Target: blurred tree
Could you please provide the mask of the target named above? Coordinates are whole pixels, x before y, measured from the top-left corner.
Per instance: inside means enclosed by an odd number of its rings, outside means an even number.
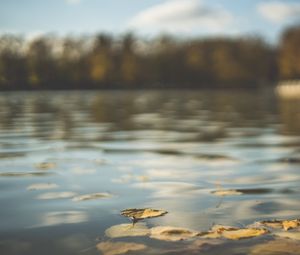
[[[300,79],[300,26],[296,26],[288,29],[283,33],[280,44],[279,51],[279,61],[280,78],[285,79]]]
[[[30,86],[36,88],[36,87],[43,88],[59,88],[59,84],[57,84],[57,76],[56,78],[57,73],[55,60],[52,53],[53,45],[52,46],[53,41],[51,37],[45,37],[41,38],[38,38],[29,43],[26,58],[27,58],[27,62],[29,74],[28,79]]]
[[[113,39],[109,35],[103,34],[99,34],[95,39],[89,57],[89,70],[90,78],[94,83],[99,84],[106,87],[112,83],[113,77],[114,66],[113,53],[112,49]]]
[[[25,57],[23,53],[24,52],[23,45],[24,43],[22,38],[20,37],[8,35],[5,35],[0,38],[0,88],[4,89],[24,88],[26,85],[27,70],[26,65],[26,61]]]

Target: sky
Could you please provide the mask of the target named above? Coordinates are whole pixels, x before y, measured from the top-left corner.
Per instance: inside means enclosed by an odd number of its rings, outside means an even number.
[[[133,32],[139,36],[150,37],[165,33],[181,37],[222,36],[260,35],[270,42],[276,42],[284,28],[300,22],[300,0],[117,0],[0,0],[0,34],[8,33],[21,34],[29,38],[42,34],[53,33],[60,35],[73,35],[92,34],[102,32],[107,32],[113,34],[122,34],[126,32]]]

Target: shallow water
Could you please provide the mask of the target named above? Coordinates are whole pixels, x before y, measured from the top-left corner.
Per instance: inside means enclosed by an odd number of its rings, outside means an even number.
[[[296,100],[279,99],[271,92],[242,91],[219,92],[188,91],[107,92],[13,92],[0,94],[0,254],[100,254],[95,245],[102,240],[110,240],[104,233],[110,226],[131,222],[119,214],[124,208],[157,208],[167,210],[168,214],[162,217],[146,220],[148,226],[170,226],[190,228],[197,230],[207,230],[214,224],[242,226],[264,219],[285,218],[299,218],[300,202],[300,103]],[[142,254],[156,254],[160,252],[184,254],[186,242],[164,242],[145,237],[132,237],[117,239],[141,243],[151,247]],[[237,242],[228,242],[204,251],[208,254],[218,254],[226,250],[228,254],[246,254],[252,245],[259,241],[251,239]],[[241,191],[243,195],[219,197],[211,192],[224,189],[233,189]],[[104,192],[107,196],[82,201],[76,196]]]

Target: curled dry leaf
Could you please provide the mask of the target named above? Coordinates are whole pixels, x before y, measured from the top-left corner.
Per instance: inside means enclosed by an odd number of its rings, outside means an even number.
[[[97,199],[102,199],[112,197],[112,194],[108,193],[90,193],[92,194],[87,194],[74,197],[72,200],[77,202],[80,201],[90,200]]]
[[[37,183],[35,184],[29,185],[27,188],[27,190],[42,190],[55,189],[59,187],[57,184],[51,183]]]
[[[196,232],[196,231],[183,228],[174,227],[166,226],[157,226],[159,227],[155,227],[151,228],[151,232],[150,237],[156,239],[167,241],[178,241],[187,239],[192,238],[197,236],[199,232]]]
[[[128,237],[129,236],[145,236],[150,234],[150,230],[151,229],[147,228],[146,224],[140,223],[138,223],[134,225],[130,224],[122,224],[113,226],[109,228],[105,231],[106,236],[110,237],[111,238]]]
[[[106,241],[108,242],[102,242],[96,245],[96,248],[101,251],[104,255],[115,255],[122,254],[126,253],[130,251],[138,251],[146,248],[148,247],[143,244],[136,243],[130,242],[112,242]]]
[[[276,220],[262,221],[257,223],[259,224],[268,227],[276,229],[283,229],[287,231],[287,230],[296,228],[300,226],[300,221],[299,219],[296,219],[292,220]]]
[[[261,244],[259,244],[253,247],[250,253],[250,255],[262,255],[260,254],[269,255],[281,254],[290,255],[300,255],[300,243],[297,241],[295,241],[287,239],[277,239]]]
[[[148,208],[144,208],[146,209],[126,209],[121,211],[121,215],[122,215],[131,219],[135,221],[144,219],[148,218],[152,218],[162,216],[168,213],[167,211],[154,209]]]
[[[236,195],[240,195],[244,194],[240,191],[232,189],[228,189],[230,190],[220,190],[212,191],[211,193],[217,196],[228,196]]]

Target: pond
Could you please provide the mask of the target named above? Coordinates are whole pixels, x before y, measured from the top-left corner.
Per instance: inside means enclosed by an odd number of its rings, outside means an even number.
[[[300,209],[300,100],[279,99],[272,91],[231,91],[141,91],[127,92],[113,91],[1,92],[0,100],[0,253],[8,255],[15,254],[29,255],[52,254],[118,254],[128,251],[134,254],[228,254],[256,254],[258,245],[276,240],[272,235],[240,240],[210,240],[205,246],[195,243],[195,239],[174,242],[155,239],[148,235],[113,237],[104,232],[109,228],[121,224],[131,224],[131,220],[119,214],[126,208],[153,208],[169,212],[162,216],[141,221],[133,228],[167,226],[191,229],[198,231],[207,231],[215,224],[243,227],[258,221],[277,219],[298,219]],[[216,191],[236,191],[236,194],[218,195]],[[125,242],[140,245],[131,249],[124,248]],[[116,244],[121,247],[99,247],[100,242],[107,246]]]

